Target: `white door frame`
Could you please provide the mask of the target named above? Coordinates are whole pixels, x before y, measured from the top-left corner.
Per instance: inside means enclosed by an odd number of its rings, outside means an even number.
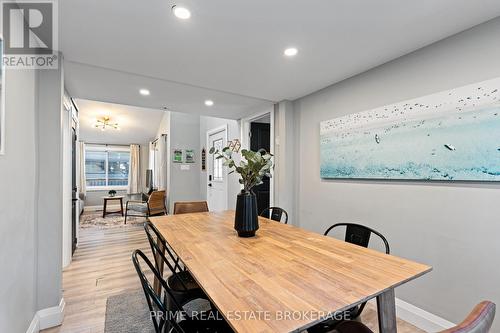
[[[75,126],[76,138],[77,138],[75,154],[76,154],[75,162],[76,164],[75,171],[76,169],[76,174],[77,180],[76,178],[77,191],[78,199],[80,193],[79,184],[79,179],[81,170],[80,169],[80,147],[79,118],[78,111],[74,105],[73,101],[71,99],[71,108],[72,112],[71,116]],[[76,236],[77,242],[76,246],[78,247],[79,243],[80,218],[80,204],[84,205],[79,200],[77,201],[76,228]],[[71,127],[74,124],[72,122]],[[71,134],[71,129],[70,132]]]
[[[224,131],[225,135],[224,135],[227,146],[228,142],[228,124],[223,125],[206,131],[206,139],[207,155],[209,154],[210,146],[209,141],[209,137],[214,134]],[[223,166],[223,172],[225,176],[225,181],[224,198],[224,209],[227,210],[228,208],[228,185],[229,183],[228,170],[226,166]],[[209,190],[208,183],[209,179],[208,164],[207,165],[206,180],[205,184],[206,188],[206,191],[207,203],[209,199]]]
[[[270,153],[274,155],[275,151],[275,114],[274,105],[271,105],[268,110],[262,111],[251,116],[246,118],[241,118],[241,141],[242,149],[250,149],[250,123],[267,115],[271,116],[270,117]],[[274,204],[274,190],[275,186],[274,167],[271,170],[270,191],[270,195],[269,202],[271,208]],[[273,162],[275,163],[275,158],[273,158]]]
[[[62,227],[62,267],[65,268],[71,263],[72,259],[72,189],[71,191],[72,185],[72,158],[71,154],[72,144],[72,111],[70,106],[63,105],[62,110],[62,162],[62,180],[63,188],[62,193],[63,205],[62,214],[63,218]]]

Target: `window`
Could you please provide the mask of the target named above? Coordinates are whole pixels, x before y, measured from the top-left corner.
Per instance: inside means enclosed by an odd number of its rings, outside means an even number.
[[[91,146],[86,149],[85,160],[85,166],[86,184],[89,189],[107,188],[114,187],[124,187],[128,186],[128,179],[130,156],[130,152],[128,148],[115,148],[99,146]]]
[[[213,180],[216,181],[223,181],[223,159],[218,159],[214,157],[213,160]],[[213,146],[216,150],[221,151],[222,151],[223,147],[223,139],[218,139],[213,141]]]
[[[87,150],[85,156],[85,163],[86,185],[87,187],[102,186],[107,186],[106,177],[106,165],[107,153],[103,151],[93,151]]]

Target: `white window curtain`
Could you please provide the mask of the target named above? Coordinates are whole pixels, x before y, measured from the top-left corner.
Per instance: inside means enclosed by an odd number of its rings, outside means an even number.
[[[159,177],[159,159],[157,143],[159,141],[157,140],[151,143],[150,144],[150,166],[149,166],[153,171],[153,188],[158,188],[159,184],[158,175]]]
[[[155,176],[156,178],[155,159],[155,143],[151,142],[149,144],[149,158],[148,169],[151,169],[152,171],[152,187],[155,187],[156,181]]]
[[[79,192],[83,194],[84,196],[86,193],[86,186],[85,165],[85,143],[81,141],[79,143],[79,168],[80,172],[79,177]]]
[[[167,190],[167,180],[169,157],[167,150],[167,134],[162,134],[159,138],[149,144],[149,167],[153,172],[153,187],[160,190]]]
[[[130,147],[130,161],[129,165],[128,186],[128,194],[140,193],[140,146],[133,143]]]

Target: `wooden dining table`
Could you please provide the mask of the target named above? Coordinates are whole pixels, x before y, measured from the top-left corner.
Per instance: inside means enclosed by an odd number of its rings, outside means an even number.
[[[153,217],[149,218],[165,238],[168,244],[181,260],[204,291],[235,332],[298,332],[373,298],[377,300],[378,315],[380,332],[397,332],[394,289],[432,270],[429,266],[355,245],[293,226],[282,224],[265,218],[259,217],[260,228],[254,238],[239,238],[233,228],[235,211],[224,211]]]

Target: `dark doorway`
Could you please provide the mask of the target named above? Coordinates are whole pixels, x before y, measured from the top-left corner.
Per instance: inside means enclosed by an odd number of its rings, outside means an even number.
[[[264,149],[268,152],[270,152],[270,123],[251,122],[250,131],[250,148],[252,151],[256,151],[260,149]],[[257,202],[259,215],[265,208],[268,208],[270,203],[270,180],[267,176],[263,180],[263,184],[254,187],[254,191],[257,197]]]

